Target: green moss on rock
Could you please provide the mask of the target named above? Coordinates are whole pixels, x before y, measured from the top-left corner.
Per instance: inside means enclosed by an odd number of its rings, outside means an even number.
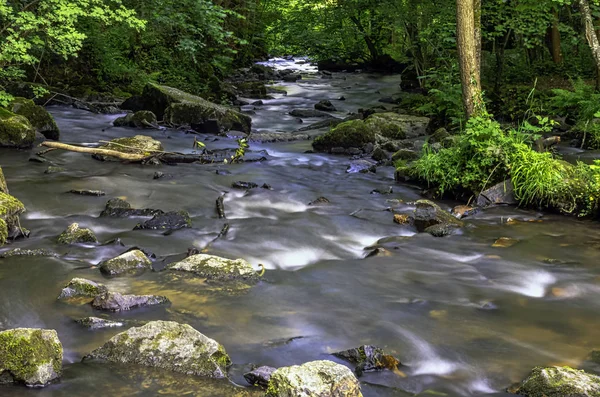
[[[271,375],[266,393],[267,397],[362,397],[359,382],[350,369],[342,365],[329,361],[324,360],[310,362],[299,366],[295,366],[279,368]]]
[[[15,98],[11,103],[9,107],[14,113],[23,116],[27,118],[36,131],[45,136],[47,139],[58,140],[60,136],[60,132],[56,123],[52,116],[41,106],[37,105],[31,100],[23,98]]]
[[[66,245],[70,244],[81,243],[97,243],[98,241],[94,233],[90,229],[84,228],[80,228],[78,223],[72,223],[58,238],[58,243]]]
[[[1,166],[0,169],[0,193],[2,193],[9,194],[9,193],[5,178]]]
[[[0,332],[0,374],[8,373],[14,382],[23,383],[28,386],[34,386],[39,387],[44,386],[58,379],[62,372],[63,349],[56,332],[52,330],[18,328]]]
[[[212,255],[202,254],[199,254],[190,256],[182,261],[168,265],[170,270],[187,272],[195,274],[208,280],[221,281],[241,280],[253,283],[259,281],[259,276],[250,263],[242,259],[233,260]]]
[[[73,278],[62,290],[58,298],[59,300],[73,298],[90,298],[86,301],[91,302],[96,296],[107,293],[107,287],[94,281],[82,278]]]
[[[8,229],[6,221],[5,221],[2,219],[0,219],[0,247],[6,244],[8,236]]]
[[[152,263],[142,251],[138,250],[131,250],[116,257],[103,262],[99,266],[100,271],[105,274],[113,276],[136,272],[146,269],[152,269]]]
[[[155,125],[157,125],[157,118],[155,114],[150,111],[142,110],[134,113],[130,113],[125,116],[117,118],[113,123],[114,126],[119,127],[148,128],[154,128]]]
[[[24,116],[18,115],[0,107],[0,147],[28,148],[32,146],[35,139],[35,130],[29,121]]]
[[[333,128],[327,133],[316,138],[313,142],[313,148],[318,151],[328,152],[333,148],[339,147],[346,148],[362,148],[366,143],[375,143],[375,132],[368,127],[362,120],[351,120],[340,124]]]
[[[531,397],[600,397],[600,377],[596,375],[590,374],[582,370],[578,370],[567,367],[536,367],[514,392],[516,394]]]
[[[451,233],[452,230],[463,226],[465,224],[430,200],[417,200],[414,212],[414,224],[419,232],[428,232],[437,237]],[[428,229],[433,226],[437,226],[436,228]]]
[[[88,358],[102,359],[112,362],[134,364],[151,367],[161,368],[166,370],[191,375],[215,378],[223,378],[227,376],[227,368],[231,365],[231,361],[223,346],[214,340],[209,338],[188,325],[170,321],[152,321],[141,327],[135,327],[116,335],[101,347],[91,352]]]
[[[162,151],[163,147],[161,142],[148,136],[141,135],[137,135],[132,137],[126,137],[114,139],[104,146],[102,147],[105,149],[112,150],[124,153],[139,153],[150,154],[155,151]]]

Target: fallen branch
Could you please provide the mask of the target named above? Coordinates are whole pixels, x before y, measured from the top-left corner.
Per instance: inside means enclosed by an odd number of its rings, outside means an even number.
[[[224,219],[226,218],[225,214],[224,205],[224,194],[220,196],[219,196],[217,200],[216,201],[217,212],[219,217],[219,219]]]
[[[81,153],[85,153],[115,157],[121,160],[139,162],[146,160],[154,156],[154,154],[149,155],[140,153],[125,153],[113,150],[98,148],[94,148],[84,147],[72,145],[56,142],[44,141],[39,145],[55,149],[59,149]]]

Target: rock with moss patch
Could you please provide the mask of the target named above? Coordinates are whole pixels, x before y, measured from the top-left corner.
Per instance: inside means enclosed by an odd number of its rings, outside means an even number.
[[[600,397],[600,377],[596,375],[590,374],[582,370],[578,370],[567,367],[535,367],[526,379],[512,393],[529,397]]]
[[[65,231],[58,237],[58,243],[65,245],[81,243],[97,243],[98,241],[94,233],[90,229],[86,228],[80,228],[79,223],[74,223],[69,225]]]
[[[365,121],[366,125],[380,135],[386,138],[396,140],[410,138],[414,138],[426,135],[430,120],[429,118],[395,113],[389,112],[384,113],[376,113],[368,117]]]
[[[100,271],[104,274],[113,276],[133,273],[143,271],[143,270],[152,268],[152,263],[142,251],[138,250],[131,250],[113,258],[100,263],[99,267]]]
[[[410,161],[415,160],[419,158],[419,153],[413,150],[409,149],[400,149],[394,153],[392,157],[392,161],[396,162],[397,161]]]
[[[134,230],[144,229],[157,230],[176,230],[184,228],[189,228],[193,225],[189,214],[185,211],[173,211],[154,216],[153,218],[135,226]]]
[[[318,151],[325,152],[329,152],[334,148],[341,147],[346,149],[349,148],[360,148],[369,143],[375,143],[375,132],[369,128],[367,126],[362,120],[351,120],[342,123],[333,128],[327,133],[316,138],[313,142],[313,148]]]
[[[299,366],[294,366],[279,368],[271,375],[267,389],[266,396],[271,397],[362,397],[359,382],[350,369],[344,366],[330,361],[323,360],[310,362]]]
[[[48,139],[55,140],[59,140],[60,134],[59,128],[51,115],[41,106],[37,105],[31,100],[23,98],[15,98],[9,105],[10,110],[14,113],[23,116],[29,120],[35,131],[41,134]]]
[[[252,370],[248,372],[243,375],[245,379],[250,385],[257,386],[267,389],[268,385],[271,376],[276,370],[276,368],[267,366],[262,366]]]
[[[61,300],[74,298],[83,299],[90,298],[86,301],[91,302],[96,296],[104,294],[108,292],[107,287],[94,281],[82,278],[73,278],[62,290],[57,299]]]
[[[117,118],[113,121],[113,125],[116,127],[148,128],[156,128],[157,124],[157,118],[155,114],[150,111],[142,110],[134,113],[130,113],[125,116]]]
[[[97,317],[86,317],[80,319],[74,320],[79,324],[88,329],[93,330],[109,328],[115,328],[124,326],[124,322],[114,321]]]
[[[425,233],[428,233],[434,237],[444,237],[449,236],[457,232],[461,227],[455,224],[445,223],[441,223],[439,224],[433,225],[426,228],[424,230]]]
[[[240,96],[250,98],[265,99],[270,97],[267,94],[267,89],[264,82],[250,81],[246,81],[244,82],[236,83],[235,86]]]
[[[364,345],[359,347],[335,353],[332,355],[345,360],[355,365],[355,372],[359,377],[365,372],[381,371],[386,369],[393,370],[397,369],[401,364],[399,360],[392,356],[387,354],[379,347],[368,345]]]
[[[206,254],[199,254],[190,256],[183,260],[169,265],[168,268],[174,271],[179,271],[191,273],[211,281],[230,281],[234,280],[254,283],[258,281],[259,277],[257,273],[253,268],[251,264],[243,259],[236,259],[234,260]]]
[[[139,154],[150,155],[156,152],[163,151],[163,147],[161,142],[145,135],[135,135],[137,136],[118,138],[112,140],[101,148],[122,153]],[[104,161],[112,159],[109,156],[94,154],[92,157],[98,160]]]
[[[101,212],[100,217],[115,217],[119,218],[132,217],[144,217],[151,216],[153,217],[159,215],[164,214],[164,211],[157,209],[136,209],[132,208],[131,204],[126,201],[119,198],[114,198],[109,200],[105,206],[105,209]]]
[[[6,181],[1,166],[0,169],[0,193],[2,193],[9,194],[9,193]]]
[[[16,198],[6,193],[0,192],[0,246],[3,246],[9,238],[12,239],[16,238],[21,235],[23,235],[19,220],[19,215],[26,211],[25,206]]]
[[[442,127],[443,128],[439,128],[428,138],[427,142],[431,144],[438,143],[442,143],[445,139],[450,137],[450,135],[446,129]]]
[[[18,328],[0,332],[0,385],[4,383],[20,383],[32,387],[43,387],[59,379],[62,373],[63,348],[55,330]]]
[[[435,225],[446,225],[450,228],[462,227],[463,223],[448,212],[444,210],[432,201],[428,200],[418,200],[416,203],[416,207],[413,214],[414,224],[418,231],[419,232],[426,232],[426,229]]]
[[[45,249],[28,249],[17,248],[4,252],[0,254],[0,258],[21,257],[58,257],[59,255],[52,251]]]
[[[0,147],[31,148],[35,140],[35,129],[26,117],[13,113],[3,108],[0,108]]]
[[[115,292],[108,292],[97,296],[96,296],[92,302],[92,306],[96,309],[117,312],[130,310],[135,308],[159,305],[170,303],[170,301],[165,296],[145,295],[125,295]]]
[[[160,368],[165,370],[198,376],[213,378],[225,378],[227,374],[227,368],[231,365],[231,361],[222,345],[186,324],[169,321],[152,321],[141,327],[134,327],[113,337],[101,347],[91,352],[86,358],[102,359],[107,361],[124,364],[132,364]]]

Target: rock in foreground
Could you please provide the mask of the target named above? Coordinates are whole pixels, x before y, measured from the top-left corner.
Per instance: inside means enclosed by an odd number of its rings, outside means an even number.
[[[335,353],[333,355],[348,361],[356,365],[355,372],[359,377],[365,372],[379,371],[387,369],[393,370],[397,368],[402,364],[395,357],[386,354],[382,349],[375,346],[368,345],[364,345],[357,348],[347,350]]]
[[[63,349],[55,330],[48,330],[19,328],[0,332],[0,385],[8,383],[21,383],[33,387],[42,387],[58,379],[62,372]]]
[[[182,261],[169,265],[169,269],[173,270],[193,273],[208,280],[223,281],[238,280],[242,280],[246,282],[258,282],[259,276],[250,263],[242,259],[238,259],[234,260],[206,254],[196,254],[188,257]]]
[[[82,278],[73,278],[62,290],[58,298],[59,300],[73,298],[89,298],[88,302],[91,302],[96,296],[104,294],[108,291],[106,287],[102,284],[94,282],[94,281]]]
[[[101,347],[93,351],[88,357],[126,364],[134,364],[163,369],[186,374],[214,378],[226,378],[227,368],[231,365],[231,361],[223,346],[188,325],[169,321],[152,321],[141,327],[135,327],[116,335]]]
[[[117,312],[122,311],[127,311],[135,308],[149,306],[153,306],[171,302],[165,296],[145,295],[125,295],[115,292],[109,292],[104,294],[96,296],[91,304],[95,309],[111,311]]]
[[[146,269],[151,269],[152,263],[142,251],[138,250],[131,250],[116,257],[103,262],[99,266],[99,268],[102,273],[108,275],[113,276],[137,272]]]
[[[54,119],[43,107],[35,104],[32,100],[24,98],[15,98],[9,106],[11,111],[28,119],[35,131],[43,135],[46,139],[59,140],[60,132]]]
[[[535,367],[530,374],[513,393],[529,397],[600,397],[600,377],[595,375],[589,374],[582,370],[577,370],[567,367]]]
[[[266,395],[269,397],[362,397],[359,382],[350,369],[342,365],[326,360],[306,363],[300,366],[295,366],[279,368],[271,375]]]

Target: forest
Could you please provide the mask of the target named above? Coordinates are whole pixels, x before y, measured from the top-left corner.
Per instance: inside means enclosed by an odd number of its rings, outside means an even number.
[[[303,397],[458,396],[600,397],[600,352],[597,309],[600,287],[600,0],[0,0],[0,396],[167,395]]]

